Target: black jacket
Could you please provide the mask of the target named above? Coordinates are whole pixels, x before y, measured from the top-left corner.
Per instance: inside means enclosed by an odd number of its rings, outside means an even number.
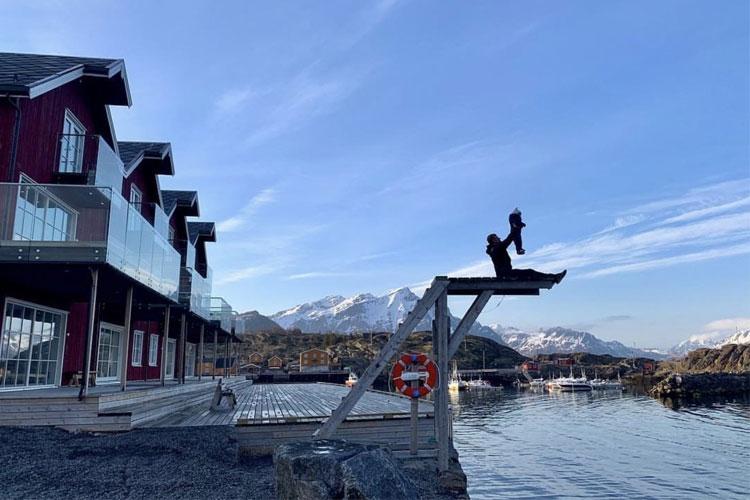
[[[512,237],[509,235],[505,240],[501,240],[499,243],[487,245],[486,252],[492,260],[497,275],[499,275],[503,272],[509,271],[512,269],[511,260],[507,250],[508,247],[512,241]]]

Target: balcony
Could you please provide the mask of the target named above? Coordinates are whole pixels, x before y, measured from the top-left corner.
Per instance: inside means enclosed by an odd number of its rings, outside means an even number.
[[[235,313],[229,303],[221,297],[211,297],[210,302],[211,307],[210,308],[211,320],[218,322],[222,329],[230,333],[235,325]]]
[[[182,267],[180,271],[180,286],[179,299],[181,303],[189,307],[191,312],[208,321],[212,320],[211,309],[212,271],[208,268],[207,276],[203,277],[198,271],[191,267]]]
[[[108,186],[71,185],[20,183],[0,183],[0,262],[95,263],[106,263],[168,298],[177,301],[180,275],[180,256],[163,235],[141,215],[139,208],[130,204],[115,190]],[[98,172],[104,171],[100,164]]]
[[[54,166],[56,180],[62,184],[86,184],[94,186],[111,188],[114,192],[121,192],[124,175],[124,169],[121,159],[101,136],[95,135],[61,134],[56,158]]]

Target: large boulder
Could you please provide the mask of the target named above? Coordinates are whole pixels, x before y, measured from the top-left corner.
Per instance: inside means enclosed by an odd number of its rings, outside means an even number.
[[[419,498],[414,486],[402,473],[391,452],[379,446],[356,444],[338,440],[320,440],[291,443],[279,446],[274,453],[275,479],[277,496],[281,500],[320,500],[332,498],[343,499],[384,499]]]

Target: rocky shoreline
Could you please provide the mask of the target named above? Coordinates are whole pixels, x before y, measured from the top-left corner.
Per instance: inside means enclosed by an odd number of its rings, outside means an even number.
[[[655,397],[663,398],[686,397],[698,398],[708,396],[724,396],[744,394],[750,392],[750,373],[739,374],[725,373],[697,373],[693,374],[671,374],[657,383],[650,389],[649,394]]]

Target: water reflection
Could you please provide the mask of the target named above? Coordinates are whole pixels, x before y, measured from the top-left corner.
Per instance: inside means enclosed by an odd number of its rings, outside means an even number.
[[[642,498],[680,498],[702,496],[736,498],[748,496],[747,465],[750,461],[750,401],[746,398],[725,399],[686,405],[684,401],[672,402],[668,407],[653,399],[619,392],[555,393],[506,390],[502,391],[473,391],[450,395],[454,413],[454,440],[469,480],[470,495],[474,498],[495,498],[502,496],[521,498],[555,497]]]

